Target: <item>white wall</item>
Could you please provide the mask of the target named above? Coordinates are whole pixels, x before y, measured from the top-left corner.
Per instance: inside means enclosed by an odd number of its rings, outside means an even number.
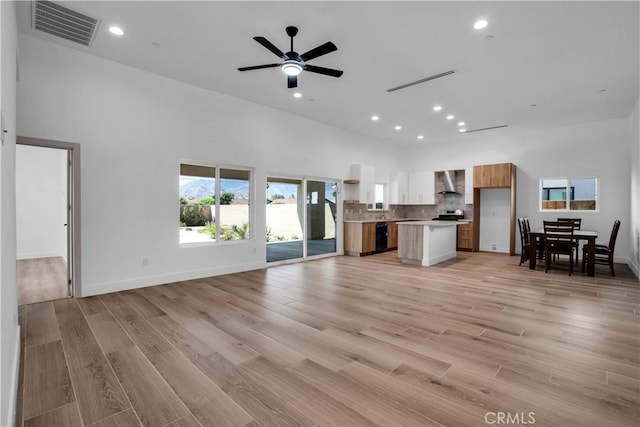
[[[66,219],[67,181],[67,150],[21,145],[16,145],[16,216],[17,238],[17,259],[27,259],[49,257],[62,257],[66,263],[67,252]]]
[[[13,2],[1,1],[0,6],[0,27],[1,43],[0,66],[0,106],[4,120],[4,141],[0,147],[0,297],[0,425],[7,426],[14,425],[17,390],[17,372],[19,361],[19,328],[17,320],[16,251],[15,216],[15,156],[16,126],[16,64],[17,26],[15,6]]]
[[[498,130],[468,134],[456,134],[450,140],[434,145],[429,145],[406,156],[408,167],[436,170],[457,169],[472,165],[512,162],[517,166],[517,192],[516,215],[530,217],[532,228],[541,228],[543,220],[556,219],[558,213],[541,213],[538,208],[539,198],[539,179],[564,176],[581,177],[597,176],[600,180],[599,212],[581,212],[582,228],[597,230],[601,241],[607,242],[615,219],[620,219],[622,224],[616,248],[616,262],[628,263],[630,255],[630,209],[629,194],[631,190],[629,145],[630,135],[628,118],[615,119],[540,130],[526,130],[515,127]],[[516,247],[519,252],[520,241],[516,237]]]
[[[481,223],[480,224],[480,251],[492,251],[504,253],[509,253],[510,249],[510,197],[511,193],[510,189],[502,188],[497,189],[481,189],[480,194],[481,199],[480,210]],[[495,250],[492,246],[495,245]]]
[[[640,120],[639,101],[637,101],[629,119],[630,135],[631,168],[630,209],[630,255],[629,266],[635,272],[636,276],[640,277],[640,133],[639,129],[640,125]]]
[[[82,295],[92,294],[261,267],[265,265],[266,247],[262,232],[250,241],[220,243],[213,246],[180,249],[178,242],[178,173],[180,160],[196,160],[254,167],[256,172],[255,201],[265,200],[266,174],[298,174],[309,177],[348,178],[351,164],[359,162],[374,165],[377,173],[386,176],[396,167],[393,149],[354,134],[282,112],[177,82],[21,34],[20,39],[20,81],[18,85],[18,133],[23,136],[75,142],[82,144]],[[264,207],[257,202],[253,230],[264,230],[266,225]],[[142,266],[142,257],[149,259],[149,265]]]

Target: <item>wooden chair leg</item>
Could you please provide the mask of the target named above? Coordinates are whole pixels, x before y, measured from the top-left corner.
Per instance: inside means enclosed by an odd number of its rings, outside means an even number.
[[[612,275],[613,276],[615,277],[614,264],[613,256],[611,254],[609,257],[609,264]]]
[[[570,252],[569,258],[569,276],[571,276],[573,271],[573,248]]]

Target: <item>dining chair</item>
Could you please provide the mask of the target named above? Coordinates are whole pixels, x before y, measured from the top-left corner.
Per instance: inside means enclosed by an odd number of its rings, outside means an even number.
[[[529,257],[530,246],[529,231],[525,222],[525,218],[521,217],[517,219],[520,233],[521,245],[521,256],[519,265],[526,261]]]
[[[558,223],[559,222],[569,222],[573,224],[574,228],[574,230],[580,230],[581,228],[581,218],[557,218]],[[578,240],[576,240],[574,244],[575,254],[576,254],[575,261],[576,265],[578,265],[578,260],[579,248],[580,244]]]
[[[614,256],[615,246],[619,229],[621,224],[620,220],[615,220],[608,245],[602,244],[596,244],[594,254],[594,263],[609,265],[612,276],[615,277],[614,262]],[[586,260],[588,256],[588,245],[583,245],[582,264],[582,271],[585,271]]]
[[[539,239],[541,240],[537,240],[536,251],[537,249],[537,258],[539,259],[543,259],[544,257],[544,244],[543,240]],[[530,222],[528,217],[524,217],[524,223],[526,228],[526,232],[529,240],[530,242],[530,237],[529,233],[531,232]]]
[[[545,253],[545,273],[547,273],[551,261],[552,255],[569,255],[569,276],[573,271],[573,261],[574,245],[575,241],[574,236],[574,228],[573,224],[569,222],[549,221],[543,221]]]

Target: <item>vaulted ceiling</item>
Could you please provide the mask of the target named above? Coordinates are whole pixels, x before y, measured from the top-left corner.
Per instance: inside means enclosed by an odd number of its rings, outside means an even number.
[[[518,129],[531,129],[628,116],[639,95],[639,2],[480,2],[347,2],[143,1],[110,2],[92,1],[57,2],[63,6],[101,20],[92,44],[88,47],[46,34],[31,27],[32,1],[18,3],[19,30],[91,54],[207,89],[247,100],[395,144],[426,144],[464,136],[458,129],[472,130],[503,125]],[[278,62],[278,58],[251,38],[262,35],[283,51],[290,50],[285,28],[292,24],[299,28],[294,47],[301,53],[331,40],[339,49],[309,62],[314,65],[345,70],[341,79],[305,72],[299,76],[297,89],[287,89],[286,77],[279,68],[242,72],[237,67]],[[455,73],[392,92],[386,90],[451,70]],[[112,24],[122,27],[125,35],[115,36],[107,30]],[[483,17],[489,25],[480,31],[473,28],[473,23]],[[433,112],[433,106],[442,105],[442,112]],[[294,99],[294,91],[303,96]]]

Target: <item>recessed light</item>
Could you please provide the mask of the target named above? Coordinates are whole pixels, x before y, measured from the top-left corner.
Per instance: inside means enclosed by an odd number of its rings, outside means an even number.
[[[442,110],[442,106],[438,105],[437,105],[433,107],[433,111],[434,111],[438,112]]]
[[[485,35],[485,40],[489,40],[489,41],[494,39],[494,36],[492,35],[487,35],[486,37]]]
[[[377,121],[379,120],[379,116],[375,115],[371,117],[372,122],[373,121]]]
[[[113,34],[118,36],[122,36],[124,33],[124,32],[121,27],[115,26],[111,26],[110,28],[109,26],[109,31]]]
[[[402,126],[398,125],[397,125],[393,128],[396,130],[401,130],[402,128]]]
[[[448,120],[452,120],[454,119],[454,115],[447,115],[446,118]]]
[[[486,20],[482,19],[480,19],[474,23],[474,29],[478,30],[483,29],[486,27],[487,27],[488,23]]]
[[[464,129],[460,129],[459,132],[462,133],[466,132],[466,129],[462,128]]]
[[[465,124],[465,122],[461,122],[463,121],[459,122],[456,124],[459,126],[464,126]]]
[[[302,96],[302,94],[298,92],[297,92],[293,94],[293,97],[296,98],[301,98]]]
[[[422,135],[419,135],[418,134],[417,139],[421,140],[424,139],[424,136]]]

